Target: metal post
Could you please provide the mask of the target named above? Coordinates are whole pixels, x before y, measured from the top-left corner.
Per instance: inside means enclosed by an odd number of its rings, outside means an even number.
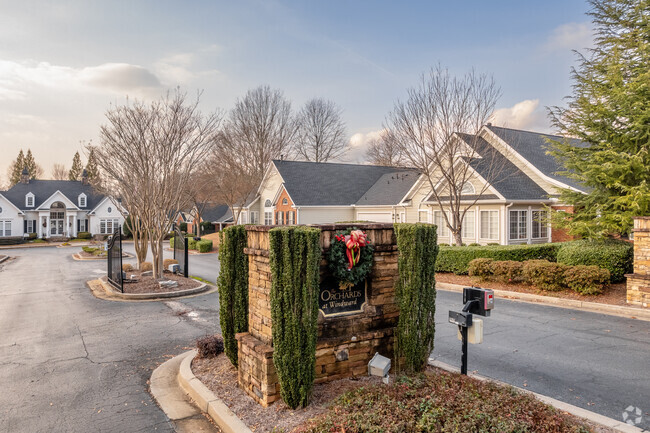
[[[189,244],[185,238],[184,247],[184,277],[187,278],[188,278],[188,269],[189,265],[188,258],[188,244]]]
[[[462,340],[462,348],[461,371],[461,375],[467,375],[467,369],[468,347],[468,327],[460,327],[461,334]]]

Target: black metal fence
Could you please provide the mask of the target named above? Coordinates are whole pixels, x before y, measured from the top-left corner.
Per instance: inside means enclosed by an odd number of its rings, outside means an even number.
[[[178,262],[179,268],[179,273],[183,275],[184,277],[188,278],[188,243],[186,238],[181,232],[179,227],[175,225],[174,244],[174,259]]]
[[[109,240],[107,247],[107,253],[108,269],[107,273],[109,282],[117,289],[123,292],[122,255],[123,255],[122,246],[122,237],[120,228],[117,228],[115,232]]]

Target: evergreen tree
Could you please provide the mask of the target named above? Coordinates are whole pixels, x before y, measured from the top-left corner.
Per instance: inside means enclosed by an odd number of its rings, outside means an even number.
[[[10,180],[9,178],[10,187],[20,182],[21,178],[22,171],[24,167],[25,161],[23,150],[21,149],[16,160],[12,164],[10,171]]]
[[[98,185],[100,182],[100,175],[99,170],[96,159],[94,148],[91,147],[89,152],[87,164],[85,169],[86,169],[88,180],[92,185]]]
[[[566,169],[566,173],[584,185],[586,194],[570,190],[563,190],[560,197],[561,201],[575,206],[575,214],[565,214],[561,224],[571,233],[589,238],[598,238],[615,234],[628,235],[632,227],[632,216],[650,216],[650,111],[650,0],[589,0],[592,9],[589,13],[595,26],[595,47],[585,56],[579,55],[579,65],[572,70],[574,93],[568,99],[568,108],[554,107],[549,111],[553,122],[563,135],[580,139],[586,145],[580,146],[568,141],[553,142],[551,152]]]
[[[69,180],[74,181],[81,180],[81,176],[83,168],[80,157],[79,152],[76,152],[74,156],[71,168],[68,175]]]
[[[24,160],[24,167],[28,169],[29,174],[29,178],[33,180],[38,178],[42,175],[43,169],[36,163],[30,148],[27,153]]]

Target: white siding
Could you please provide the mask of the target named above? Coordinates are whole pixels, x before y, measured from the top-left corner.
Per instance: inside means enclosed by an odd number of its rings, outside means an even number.
[[[124,219],[119,211],[117,206],[112,200],[108,199],[103,202],[96,210],[95,208],[94,215],[89,216],[89,230],[92,235],[100,234],[100,221],[103,219],[118,219],[120,227],[124,224]],[[109,207],[111,208],[111,212],[107,212]]]
[[[18,211],[8,200],[1,196],[0,197],[0,208],[2,208],[2,212],[0,212],[0,221],[11,221],[11,232],[9,236],[22,236],[24,231],[24,222],[23,224],[24,219],[23,215],[19,215]],[[2,228],[4,233],[4,224]]]
[[[354,208],[350,207],[346,208],[320,207],[313,207],[309,208],[303,207],[298,207],[298,224],[321,224],[334,223],[344,221],[350,221],[354,219]]]

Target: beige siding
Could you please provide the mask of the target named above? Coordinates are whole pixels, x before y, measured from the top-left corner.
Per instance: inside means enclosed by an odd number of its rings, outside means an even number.
[[[350,207],[345,208],[323,207],[298,207],[298,224],[319,224],[332,223],[344,221],[350,221],[354,219],[354,208]]]

